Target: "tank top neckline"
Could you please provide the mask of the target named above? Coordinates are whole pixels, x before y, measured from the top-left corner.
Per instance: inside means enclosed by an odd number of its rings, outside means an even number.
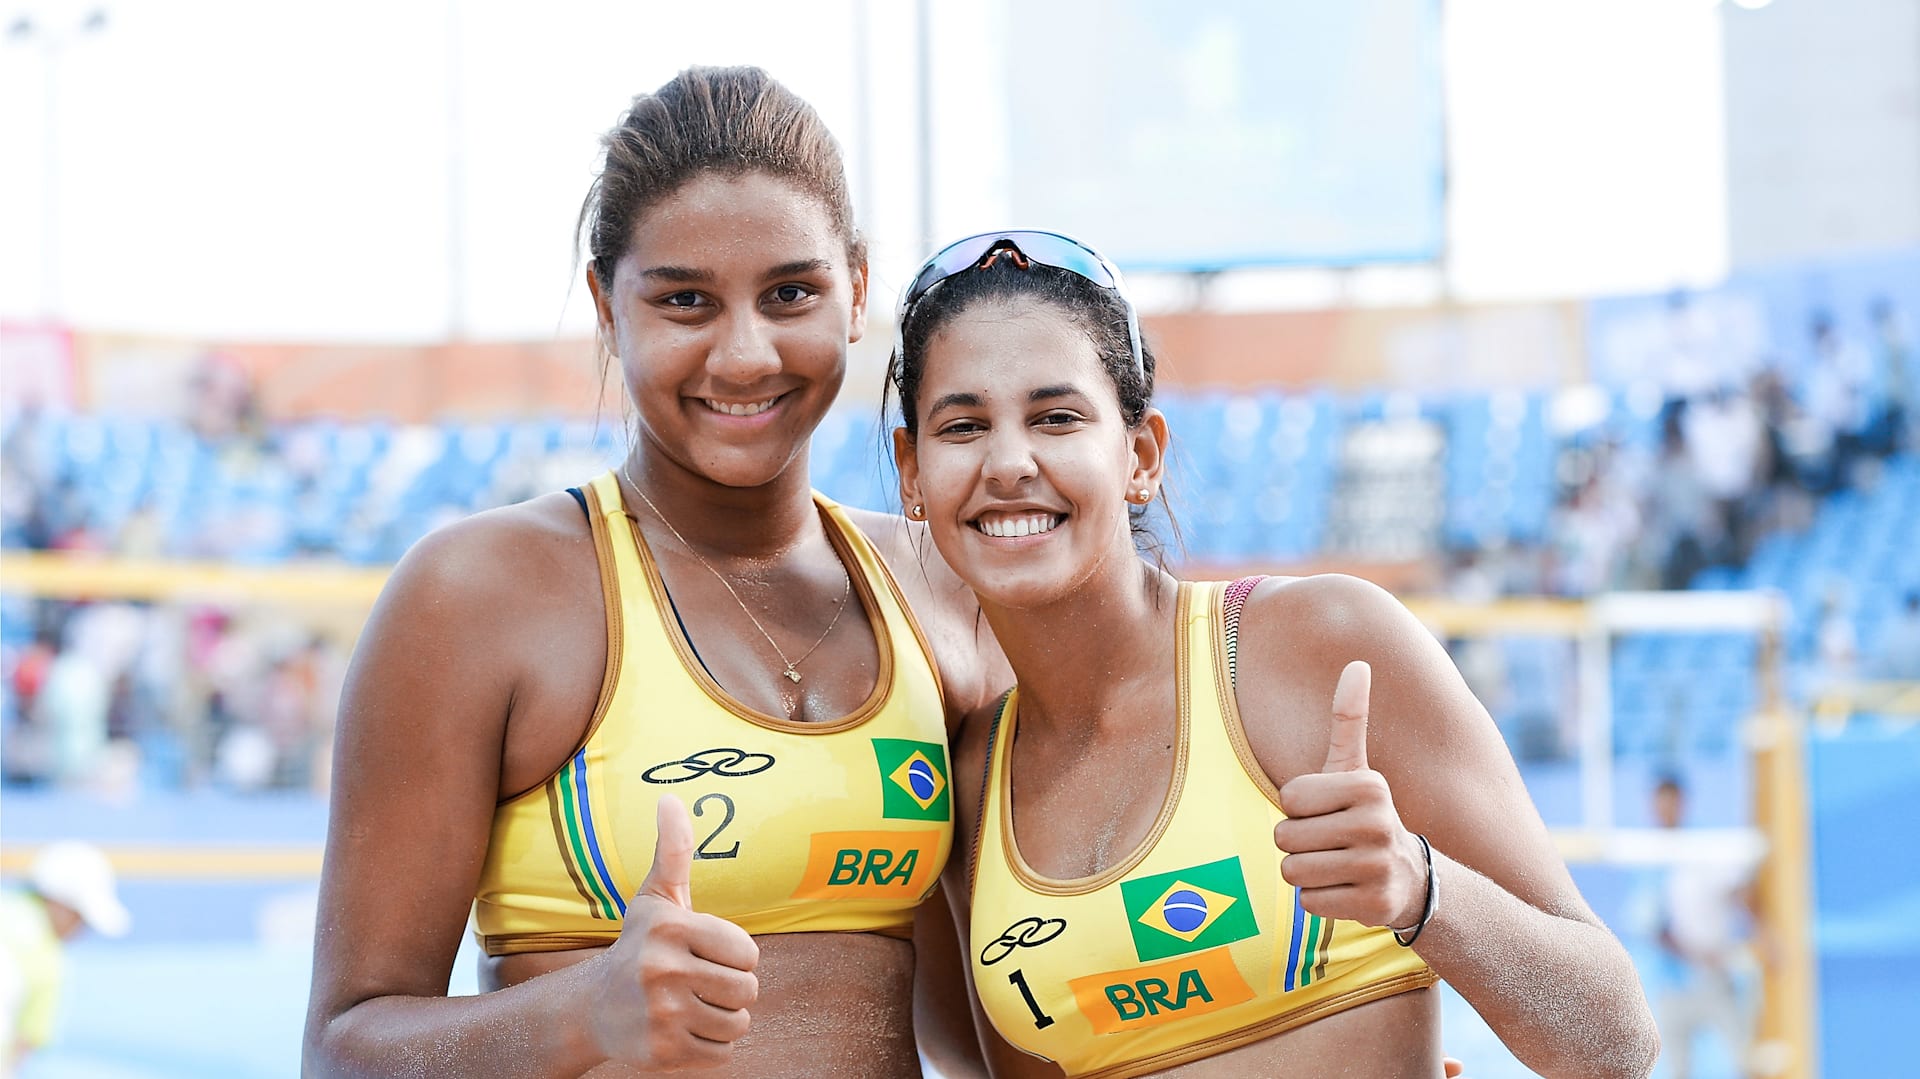
[[[895,661],[890,627],[854,543],[822,495],[815,491],[811,497],[830,543],[852,583],[853,597],[860,605],[876,647],[877,665],[874,683],[865,700],[850,713],[821,723],[797,721],[763,712],[743,702],[722,687],[696,653],[673,605],[656,559],[635,516],[616,487],[619,499],[609,513],[623,518],[643,571],[660,631],[672,645],[682,672],[696,683],[715,704],[742,719],[768,729],[801,734],[827,734],[847,731],[865,723],[884,708],[891,694]]]
[[[1124,857],[1091,875],[1074,878],[1052,878],[1031,866],[1021,853],[1015,832],[1012,784],[1012,749],[1018,722],[1018,687],[1009,694],[1006,730],[1000,737],[1003,763],[995,763],[995,777],[1005,785],[1006,795],[998,799],[1000,844],[1006,863],[1017,882],[1035,893],[1058,896],[1084,895],[1099,890],[1126,876],[1151,854],[1173,821],[1181,801],[1190,753],[1190,695],[1188,622],[1195,586],[1183,580],[1178,587],[1175,617],[1176,705],[1175,753],[1167,789],[1155,821],[1136,846]]]

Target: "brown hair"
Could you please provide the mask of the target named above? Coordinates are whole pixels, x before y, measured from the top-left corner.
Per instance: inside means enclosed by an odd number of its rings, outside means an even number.
[[[587,192],[576,226],[576,247],[584,238],[591,270],[605,288],[630,243],[634,225],[650,207],[699,175],[713,171],[731,177],[760,171],[787,181],[819,199],[846,243],[849,260],[857,266],[865,260],[865,243],[856,231],[840,148],[813,108],[758,67],[690,67],[651,94],[637,96],[618,124],[603,137],[604,164]]]
[[[1121,417],[1129,428],[1139,426],[1152,399],[1156,357],[1143,338],[1141,366],[1135,367],[1126,304],[1114,291],[1100,287],[1074,272],[1034,262],[1022,264],[1010,259],[983,260],[977,267],[949,276],[915,302],[905,314],[901,338],[904,350],[891,358],[889,377],[890,388],[899,395],[903,422],[910,438],[918,435],[917,407],[927,345],[939,332],[976,305],[1022,297],[1052,306],[1084,333],[1094,347],[1101,366],[1113,382],[1121,407]]]
[[[1126,304],[1115,291],[1098,286],[1077,273],[1035,262],[985,258],[973,268],[948,277],[914,303],[904,315],[901,337],[902,349],[891,357],[881,403],[884,415],[889,393],[898,394],[902,423],[910,439],[919,433],[918,401],[928,345],[937,334],[976,306],[1022,298],[1052,306],[1087,336],[1105,373],[1113,382],[1120,407],[1120,417],[1129,429],[1140,426],[1152,401],[1157,360],[1147,340],[1141,339],[1141,365],[1135,366]],[[1153,554],[1161,569],[1166,569],[1165,547],[1149,521],[1149,506],[1130,505],[1129,518],[1136,544]],[[1160,505],[1172,540],[1184,556],[1184,544],[1173,508],[1169,481],[1163,479]]]

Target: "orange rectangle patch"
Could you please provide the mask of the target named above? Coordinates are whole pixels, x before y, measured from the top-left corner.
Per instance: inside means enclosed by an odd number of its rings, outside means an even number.
[[[1225,1008],[1252,999],[1255,994],[1232,960],[1229,947],[1222,947],[1146,965],[1105,972],[1068,981],[1080,1011],[1088,1018],[1095,1034],[1107,1034],[1144,1028]]]
[[[921,897],[930,888],[937,871],[941,830],[915,831],[857,831],[813,833],[803,879],[792,899]]]

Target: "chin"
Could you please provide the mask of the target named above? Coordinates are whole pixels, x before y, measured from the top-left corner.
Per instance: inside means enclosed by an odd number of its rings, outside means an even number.
[[[1086,575],[1047,571],[1039,567],[1023,567],[1010,571],[1004,568],[984,571],[975,578],[982,583],[974,588],[982,602],[1010,610],[1033,610],[1046,608],[1074,598],[1080,591]]]

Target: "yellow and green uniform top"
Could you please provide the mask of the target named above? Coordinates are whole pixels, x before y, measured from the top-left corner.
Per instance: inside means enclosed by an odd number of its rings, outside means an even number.
[[[644,540],[610,472],[583,491],[605,594],[608,647],[605,683],[583,743],[548,781],[497,806],[474,909],[477,934],[489,955],[606,945],[618,937],[626,906],[652,864],[658,798],[671,792],[691,810],[696,842],[690,887],[695,908],[731,920],[752,934],[843,930],[909,936],[914,909],[936,883],[951,848],[952,822],[944,709],[932,653],[880,556],[834,502],[814,495],[831,541],[851,575],[852,599],[874,627],[879,667],[873,692],[853,713],[827,723],[801,723],[755,711],[730,697],[708,673],[687,638]]]
[[[1182,584],[1177,615],[1178,725],[1173,773],[1163,807],[1147,836],[1132,854],[1091,878],[1050,880],[1025,862],[1013,835],[1008,773],[1018,718],[1018,689],[1004,702],[991,739],[972,890],[972,972],[983,1009],[1009,1044],[1060,1065],[1069,1076],[1132,1077],[1215,1055],[1359,1004],[1433,984],[1435,975],[1413,951],[1398,946],[1388,930],[1308,914],[1280,873],[1272,829],[1282,818],[1277,790],[1249,749],[1232,690],[1232,634],[1250,582],[1238,582],[1230,612],[1222,583]],[[1030,834],[1047,827],[1046,820],[1022,819],[1019,828]]]
[[[64,972],[63,945],[52,923],[45,900],[29,892],[8,889],[0,892],[0,1013],[0,1030],[11,1035],[0,1042],[0,1054],[11,1055],[16,1044],[35,1049],[46,1045],[53,1035]],[[0,1074],[6,1074],[6,1064],[0,1061]]]

